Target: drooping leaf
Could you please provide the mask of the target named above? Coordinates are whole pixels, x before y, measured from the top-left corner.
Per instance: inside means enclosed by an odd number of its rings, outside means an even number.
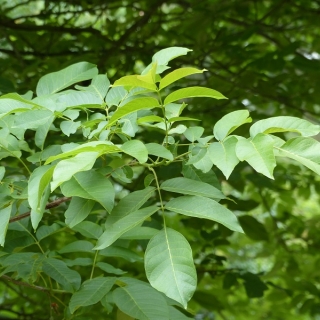
[[[149,154],[166,159],[171,161],[173,160],[173,156],[171,152],[166,148],[162,145],[155,143],[147,143],[149,144],[145,144],[145,146],[147,149]]]
[[[215,125],[213,131],[215,138],[220,141],[224,140],[224,139],[236,129],[243,124],[252,122],[252,120],[249,116],[249,112],[246,110],[240,110],[229,113],[220,119]]]
[[[216,165],[220,169],[227,179],[228,179],[230,175],[235,167],[239,162],[235,149],[238,141],[236,137],[231,136],[226,139],[222,141],[218,142],[214,142],[209,145],[208,149],[208,153],[210,158],[214,165]]]
[[[38,225],[41,220],[49,197],[50,191],[50,186],[49,186],[54,170],[54,166],[41,166],[34,170],[31,175],[29,180],[28,187],[28,201],[31,208],[31,220],[33,228],[36,229]]]
[[[110,213],[114,205],[114,201],[115,193],[114,188],[110,180],[101,174],[93,170],[88,170],[90,171],[79,172],[74,175],[70,180],[66,182],[61,185],[61,190],[64,195],[68,197],[75,196],[96,201],[102,205]]]
[[[160,82],[159,87],[160,90],[167,86],[184,77],[195,74],[202,73],[205,71],[208,71],[205,69],[201,70],[194,68],[190,67],[186,67],[184,68],[180,68],[173,71],[162,78]]]
[[[229,210],[225,207],[214,200],[200,196],[183,196],[177,198],[171,199],[165,206],[166,209],[175,212],[185,215],[195,217],[207,219],[215,221],[222,224],[228,228],[235,231],[242,232],[243,231],[235,215]]]
[[[239,140],[236,146],[236,155],[240,161],[247,161],[256,171],[261,173],[270,178],[273,179],[273,171],[276,165],[275,157],[273,151],[274,140],[270,137],[264,134],[257,134],[252,140],[242,139]]]
[[[70,292],[74,292],[75,290],[79,289],[81,281],[81,277],[80,277],[79,273],[73,270],[69,269],[63,261],[53,258],[48,258],[43,261],[42,270],[46,274],[60,284],[66,291]]]
[[[150,97],[141,97],[143,98],[139,98],[132,100],[126,104],[118,108],[114,113],[109,120],[108,125],[108,127],[111,127],[116,121],[124,116],[134,112],[139,111],[137,110],[151,109],[155,107],[159,107],[159,103],[157,99]]]
[[[148,159],[148,151],[145,145],[139,140],[131,140],[126,142],[121,146],[121,150],[125,153],[130,155],[135,158],[141,163],[145,163]]]
[[[182,99],[196,97],[207,97],[217,99],[226,99],[225,95],[224,97],[220,92],[209,88],[201,87],[194,86],[196,87],[190,87],[177,90],[171,93],[165,98],[164,103],[165,105],[172,102]]]
[[[128,215],[133,212],[138,210],[152,195],[154,193],[155,189],[154,187],[148,187],[144,189],[132,192],[125,197],[121,199],[117,205],[114,208],[111,213],[108,217],[106,221],[106,227],[108,227],[112,225],[127,215]]]
[[[157,211],[159,208],[155,206],[151,206],[133,212],[125,216],[117,221],[111,225],[106,227],[105,231],[98,240],[96,245],[94,249],[97,250],[101,250],[109,246],[117,240],[121,235],[135,227],[139,225],[147,218]]]
[[[78,154],[74,157],[70,159],[62,160],[57,164],[54,170],[53,175],[53,179],[51,183],[51,191],[55,190],[59,186],[64,182],[70,180],[74,174],[78,173],[78,172],[90,170],[93,166],[99,154],[98,152],[83,152]]]
[[[10,218],[12,207],[12,205],[10,205],[6,207],[0,209],[0,245],[3,246],[4,246],[7,230]]]
[[[72,228],[85,219],[90,213],[92,209],[95,204],[95,201],[93,200],[76,197],[73,197],[69,205],[67,210],[65,212],[65,219],[66,217],[65,223],[71,228]]]
[[[188,302],[191,298],[196,288],[197,280],[196,270],[193,261],[192,250],[187,240],[178,232],[169,228],[165,228],[152,238],[148,244],[145,255],[145,266],[147,278],[152,286],[158,290],[164,293],[170,298],[175,300],[182,304],[186,308]]]
[[[95,304],[99,302],[111,289],[115,282],[116,278],[112,277],[99,277],[101,278],[96,278],[85,281],[81,286],[80,290],[74,293],[71,298],[69,306],[72,315],[78,308]]]
[[[289,140],[285,144],[280,147],[274,147],[278,151],[276,154],[277,156],[286,157],[293,159],[297,161],[311,170],[320,175],[320,143],[312,138],[308,138],[298,137]]]
[[[95,65],[87,62],[80,62],[69,66],[59,71],[48,74],[42,77],[39,81],[37,85],[36,92],[38,96],[48,95],[54,93],[58,92],[78,82],[86,80],[91,79],[99,73]]]
[[[193,195],[207,197],[220,200],[225,198],[225,195],[218,189],[207,183],[186,178],[180,177],[164,181],[161,185],[161,189],[172,192],[180,193],[186,195]]]
[[[310,122],[306,120],[295,117],[287,116],[277,116],[279,117],[274,117],[258,121],[251,126],[250,131],[250,136],[253,137],[260,133],[271,134],[269,133],[284,132],[296,132],[306,137],[310,136],[314,136],[320,133],[320,125],[315,125]]]
[[[118,288],[113,291],[113,299],[118,308],[123,312],[134,318],[144,320],[160,320],[169,319],[169,312],[167,303],[164,297],[158,292],[147,284],[141,281],[131,278],[119,278],[119,280],[125,284],[125,285]]]

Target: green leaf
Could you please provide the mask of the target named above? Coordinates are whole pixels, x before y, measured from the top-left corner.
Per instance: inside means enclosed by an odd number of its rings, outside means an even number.
[[[79,241],[75,241],[68,244],[61,249],[59,251],[60,254],[70,253],[77,252],[77,253],[82,252],[94,253],[94,251],[92,250],[94,246],[91,242],[84,240],[77,240]]]
[[[150,240],[158,231],[158,229],[156,229],[148,227],[142,227],[138,226],[130,230],[125,233],[120,237],[121,239],[138,240]]]
[[[110,180],[101,174],[93,170],[88,170],[90,171],[80,172],[75,174],[70,180],[66,182],[61,185],[61,191],[65,196],[70,197],[75,196],[96,201],[102,205],[110,213],[114,205],[114,201],[115,193],[114,188]]]
[[[45,238],[55,233],[61,229],[61,227],[59,224],[55,223],[54,222],[51,226],[43,225],[40,227],[38,229],[36,233],[36,238],[40,241]]]
[[[197,126],[193,127],[189,127],[183,134],[190,142],[194,142],[199,139],[202,135],[204,131],[204,128],[202,127]]]
[[[138,210],[153,194],[156,188],[152,187],[148,187],[144,189],[132,192],[125,197],[120,200],[118,204],[114,208],[111,213],[108,217],[106,221],[106,227],[110,227],[111,226],[119,220],[131,213]]]
[[[102,235],[98,240],[97,244],[94,249],[97,250],[101,250],[109,246],[115,242],[121,235],[133,228],[141,224],[145,219],[149,217],[156,212],[159,208],[155,206],[151,206],[133,212],[125,216],[117,221],[113,224],[106,227],[105,231]]]
[[[192,250],[187,240],[178,232],[169,228],[165,228],[152,238],[148,244],[145,255],[145,268],[147,277],[151,285],[158,290],[162,292],[167,296],[182,304],[187,309],[187,303],[191,298],[196,289],[197,281],[197,276],[192,254]]]
[[[163,295],[158,292],[147,284],[135,279],[129,278],[119,278],[120,281],[125,283],[126,285],[118,288],[113,291],[113,299],[115,303],[121,311],[136,319],[145,320],[160,320],[169,319],[169,312],[167,303]]]
[[[9,205],[9,206],[0,209],[0,245],[3,246],[4,246],[7,230],[11,214],[12,206],[13,205]]]
[[[202,73],[205,71],[208,71],[205,69],[201,70],[194,68],[190,67],[186,67],[184,68],[180,68],[173,71],[162,78],[160,82],[159,87],[160,90],[178,80],[184,77],[195,74]]]
[[[137,98],[118,108],[111,117],[108,123],[108,127],[110,127],[119,119],[131,113],[138,111],[138,110],[151,109],[155,107],[159,107],[159,103],[157,99],[150,97],[143,97],[141,98]]]
[[[60,260],[52,258],[48,258],[43,261],[42,270],[46,274],[60,284],[63,288],[65,290],[69,292],[73,292],[79,289],[81,282],[81,278],[78,272],[75,271],[68,268],[64,262]]]
[[[128,92],[122,87],[112,87],[108,92],[105,99],[106,102],[109,107],[114,106],[118,106],[119,103],[127,96]]]
[[[99,277],[101,278],[96,278],[85,281],[81,286],[80,290],[74,293],[71,298],[69,306],[72,315],[79,307],[83,307],[95,304],[99,302],[111,289],[115,282],[116,278],[112,277]]]
[[[55,190],[59,186],[64,182],[70,180],[75,173],[82,171],[90,170],[93,166],[99,154],[98,152],[83,152],[78,154],[73,158],[60,161],[56,166],[53,173],[53,180],[51,183],[51,191]]]
[[[121,150],[125,153],[137,159],[140,163],[144,163],[147,162],[148,158],[148,151],[144,143],[143,143],[139,140],[131,140],[126,142],[121,146]]]
[[[107,273],[119,275],[125,274],[126,272],[120,269],[116,268],[109,264],[104,262],[98,262],[96,265],[96,267],[100,268],[103,271]]]
[[[256,219],[253,217],[248,215],[245,215],[238,217],[239,222],[245,233],[248,237],[254,240],[258,241],[263,240],[268,241],[269,239],[267,231],[265,228],[265,226]]]
[[[213,165],[213,164],[208,153],[208,149],[205,149],[205,153],[198,161],[194,161],[193,164],[193,166],[200,170],[204,173],[206,173],[210,171]]]
[[[63,159],[77,155],[84,152],[98,152],[100,156],[101,155],[105,154],[121,152],[121,149],[107,141],[94,141],[86,143],[85,143],[76,147],[69,151],[64,152],[64,153],[49,157],[46,161],[45,164],[51,163],[52,162],[56,160]]]
[[[145,144],[145,146],[147,149],[149,154],[166,159],[170,160],[171,161],[174,159],[172,153],[162,145],[155,143],[147,143],[149,144]]]
[[[285,116],[280,116],[278,117],[274,117],[258,121],[251,126],[250,131],[250,136],[254,137],[260,133],[268,134],[278,132],[296,132],[306,137],[316,135],[320,133],[320,125],[315,125],[310,122],[306,120],[295,117]]]
[[[109,257],[117,257],[122,258],[130,262],[130,263],[138,261],[140,262],[143,261],[143,258],[136,253],[129,249],[121,247],[113,246],[112,246],[104,249],[99,252],[99,255]]]
[[[5,173],[5,167],[4,166],[0,166],[0,183],[4,177]]]
[[[167,65],[169,61],[170,61],[180,56],[185,55],[192,50],[187,48],[181,47],[168,47],[170,48],[166,48],[159,51],[153,55],[152,60],[153,62],[157,62],[158,65]]]
[[[47,137],[47,135],[50,129],[55,118],[55,117],[52,113],[52,115],[46,122],[41,125],[37,127],[35,137],[35,142],[36,146],[42,149],[44,148],[44,144]]]
[[[274,140],[269,136],[262,134],[257,134],[252,140],[242,139],[239,140],[236,146],[236,155],[240,161],[247,161],[256,171],[261,173],[270,178],[273,179],[273,171],[276,165],[275,157],[273,151]]]
[[[208,153],[211,160],[213,164],[217,166],[222,172],[225,176],[228,179],[235,167],[239,162],[239,160],[236,154],[236,146],[238,142],[236,137],[231,136],[223,141],[211,143],[208,148]]]
[[[180,177],[167,180],[161,184],[161,189],[172,192],[180,193],[186,195],[191,195],[207,197],[220,200],[225,199],[225,195],[218,189],[207,183],[186,178]]]
[[[60,124],[61,131],[67,136],[69,137],[70,135],[76,133],[77,129],[81,126],[81,121],[75,121],[77,122],[69,121],[62,121]]]
[[[252,120],[249,116],[249,112],[246,110],[239,110],[230,113],[221,118],[215,125],[213,131],[214,135],[216,139],[221,141],[223,140],[236,129],[243,124],[252,122]]]
[[[102,234],[103,233],[102,228],[101,226],[97,224],[90,221],[83,221],[81,222],[75,226],[72,227],[73,230],[80,233],[84,236],[88,238],[98,239]]]
[[[113,85],[113,87],[119,86],[130,87],[138,87],[145,88],[152,91],[156,91],[157,89],[156,85],[154,83],[150,83],[142,80],[138,75],[128,75],[130,76],[125,76],[115,81],[115,82]]]
[[[287,157],[293,159],[297,161],[311,170],[320,175],[320,143],[312,138],[308,138],[298,137],[289,140],[285,144],[280,147],[276,147],[275,149],[278,150],[276,156]]]
[[[168,95],[165,99],[164,102],[165,105],[172,102],[182,99],[186,98],[199,97],[208,97],[216,99],[225,99],[227,98],[217,91],[209,88],[194,86],[196,87],[190,87],[177,90]]]
[[[13,128],[34,129],[36,129],[41,126],[44,125],[53,118],[53,114],[54,113],[49,110],[31,110],[19,114],[15,116],[15,119]]]
[[[88,87],[83,87],[76,85],[75,87],[80,90],[87,91],[94,93],[99,99],[102,104],[110,86],[110,82],[106,75],[104,74],[99,74],[95,76],[94,76],[91,83]]]
[[[50,187],[49,185],[53,174],[54,168],[53,166],[42,166],[35,169],[32,173],[29,180],[28,187],[28,201],[31,208],[31,220],[33,228],[36,229],[38,225],[42,218],[50,193]]]
[[[268,289],[268,288],[264,282],[260,279],[260,277],[252,273],[248,272],[240,276],[245,280],[244,284],[248,298],[259,298],[263,297],[264,293],[264,291]]]
[[[236,217],[232,212],[222,205],[215,201],[211,199],[199,196],[183,196],[177,198],[171,199],[165,206],[166,209],[175,212],[185,215],[195,217],[207,219],[220,223],[232,230],[240,232],[244,232],[243,231]]]
[[[71,228],[72,228],[81,222],[89,215],[93,208],[95,204],[95,201],[76,197],[73,197],[69,205],[67,210],[65,212],[65,219],[66,217],[65,223]]]
[[[37,96],[49,95],[60,91],[78,82],[91,79],[99,73],[95,65],[87,62],[80,62],[69,66],[59,71],[48,74],[42,77],[38,82],[36,90]]]
[[[152,115],[148,116],[146,116],[142,117],[137,120],[137,123],[140,124],[147,122],[164,122],[164,119],[158,116]]]

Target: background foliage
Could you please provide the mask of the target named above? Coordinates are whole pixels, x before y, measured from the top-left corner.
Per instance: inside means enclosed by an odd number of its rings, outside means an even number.
[[[40,76],[80,61],[88,61],[98,65],[100,72],[106,71],[111,83],[127,74],[139,73],[149,64],[151,56],[159,50],[171,46],[191,47],[194,51],[170,62],[172,69],[183,66],[195,66],[209,71],[178,83],[175,89],[196,85],[214,88],[230,99],[226,100],[197,99],[191,102],[183,115],[200,119],[206,135],[212,134],[213,125],[224,115],[235,110],[248,109],[254,121],[278,115],[297,116],[319,124],[319,60],[318,21],[320,6],[319,1],[174,1],[115,1],[109,2],[96,0],[89,3],[85,1],[1,1],[0,32],[1,71],[0,90],[3,94],[15,91],[24,94],[31,88],[34,92]],[[197,319],[316,319],[319,315],[319,258],[317,254],[319,246],[319,178],[312,172],[292,162],[281,162],[274,172],[275,181],[258,174],[242,162],[227,180],[217,169],[217,175],[225,194],[237,203],[228,202],[228,208],[237,214],[246,234],[233,233],[222,227],[217,228],[199,219],[184,220],[185,236],[190,240],[197,268],[199,291],[194,295],[190,308],[197,313]],[[53,317],[59,318],[63,309],[59,301],[51,300],[45,293],[11,282],[3,276],[1,287],[3,293],[1,303],[3,317],[25,319],[28,313],[47,320],[50,308]],[[143,267],[114,257],[118,274],[123,269],[142,279],[144,275]],[[51,225],[66,211],[64,206],[53,208],[46,224]],[[50,240],[61,249],[69,240],[60,234]],[[159,180],[175,176],[176,170],[159,169]],[[12,237],[6,240],[13,251],[21,242],[13,231]],[[139,190],[144,181],[125,187],[130,191]],[[237,130],[238,135],[247,135],[248,124]],[[77,259],[80,254],[68,253],[67,259]],[[50,143],[63,143],[55,137]],[[83,268],[83,277],[91,272]],[[83,81],[82,86],[90,84]]]

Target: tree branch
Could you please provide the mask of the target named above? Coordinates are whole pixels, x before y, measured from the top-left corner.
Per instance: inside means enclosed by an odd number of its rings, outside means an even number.
[[[45,208],[46,209],[50,209],[59,206],[60,204],[68,201],[71,200],[71,197],[61,197],[63,198],[59,198],[54,201],[47,204]],[[9,223],[11,223],[17,221],[18,221],[27,217],[30,216],[31,212],[31,211],[24,213],[20,215],[14,217],[10,219]]]

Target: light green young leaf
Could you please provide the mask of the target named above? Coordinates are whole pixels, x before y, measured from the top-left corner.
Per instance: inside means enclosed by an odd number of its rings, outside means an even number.
[[[35,169],[32,173],[29,180],[28,187],[28,201],[31,208],[31,220],[33,228],[36,229],[40,221],[41,221],[50,192],[50,188],[49,186],[55,167],[53,166],[42,166]]]
[[[61,190],[64,195],[68,197],[76,196],[79,197],[93,200],[99,203],[110,213],[114,205],[114,201],[115,193],[113,186],[109,179],[97,172],[93,170],[81,172],[75,174],[70,180],[66,182],[61,185]]]
[[[76,197],[73,197],[69,205],[67,210],[65,212],[65,219],[66,217],[65,223],[71,228],[72,228],[76,225],[84,220],[90,213],[92,209],[95,204],[95,201]]]
[[[115,82],[113,85],[113,87],[119,86],[130,87],[138,87],[145,88],[152,91],[156,91],[157,89],[156,85],[154,83],[150,83],[142,80],[138,75],[128,75],[130,76],[125,76],[115,81]]]
[[[73,270],[69,269],[63,261],[53,258],[48,258],[43,261],[42,270],[46,274],[60,284],[63,288],[65,290],[69,292],[73,292],[79,289],[81,282],[81,278],[78,272]]]
[[[250,131],[250,136],[254,137],[260,133],[268,134],[278,132],[296,132],[306,137],[310,136],[314,136],[320,133],[320,125],[315,125],[310,122],[306,120],[295,117],[285,116],[277,116],[279,117],[274,117],[258,121],[251,126]]]
[[[148,151],[148,155],[149,154],[166,159],[170,160],[171,161],[173,160],[173,156],[171,152],[162,145],[155,143],[149,143],[145,145]]]
[[[36,129],[41,126],[45,124],[52,119],[54,113],[48,110],[30,110],[16,115],[14,124],[13,128],[34,129]]]
[[[51,183],[51,191],[55,190],[59,186],[64,182],[70,180],[74,174],[78,172],[90,170],[93,166],[99,154],[98,152],[83,152],[78,154],[74,157],[70,159],[62,160],[57,164],[54,170],[53,175],[53,180]]]
[[[131,213],[120,219],[112,225],[106,227],[105,231],[102,235],[98,240],[97,244],[94,249],[97,250],[101,250],[109,246],[115,242],[121,235],[135,227],[141,224],[145,219],[149,217],[156,212],[159,208],[155,206],[151,206],[136,211]]]
[[[69,306],[71,315],[79,308],[87,306],[92,305],[97,303],[110,291],[116,280],[116,278],[112,277],[99,277],[101,278],[96,278],[85,281],[82,285],[79,291],[76,292],[72,295]]]
[[[145,145],[139,140],[131,140],[126,142],[121,146],[121,150],[125,153],[135,158],[140,162],[138,163],[145,163],[148,159],[148,151]]]
[[[236,217],[232,212],[222,205],[215,201],[211,199],[199,196],[183,196],[177,198],[171,199],[165,206],[166,209],[175,212],[185,215],[195,217],[207,219],[218,222],[222,224],[231,230],[242,232],[243,231]]]
[[[132,100],[123,106],[119,107],[114,113],[111,117],[108,124],[108,127],[110,127],[119,119],[126,115],[134,112],[140,110],[147,109],[151,109],[155,107],[159,107],[159,103],[157,99],[150,97],[141,97],[143,98],[139,98]]]
[[[121,152],[121,149],[114,145],[110,142],[106,141],[93,141],[91,142],[85,143],[72,149],[65,152],[64,153],[49,157],[46,161],[45,164],[51,163],[52,162],[56,160],[63,159],[70,157],[75,156],[81,153],[88,152],[98,152],[100,156],[101,155],[110,153],[114,153]]]
[[[174,103],[170,103],[166,105],[165,106],[165,115],[167,119],[171,119],[174,118],[179,117],[183,110],[183,109],[188,105],[184,103],[180,104]]]
[[[256,171],[261,173],[270,178],[270,179],[274,179],[273,175],[273,171],[276,165],[275,157],[273,151],[274,140],[270,137],[261,133],[257,135],[251,140],[243,139],[239,140],[236,146],[236,155],[240,161],[247,161]]]
[[[293,159],[297,161],[316,173],[320,176],[320,143],[312,138],[308,138],[299,137],[288,140],[285,144],[280,147],[275,147],[278,151],[277,156],[286,157]]]
[[[182,304],[187,309],[187,304],[196,289],[197,281],[197,275],[193,260],[192,251],[190,245],[183,235],[173,229],[165,228],[152,238],[148,244],[145,255],[145,265],[146,275],[151,285],[155,288],[163,293],[170,298]]]
[[[147,122],[164,122],[164,119],[158,116],[152,115],[148,116],[146,116],[142,117],[137,120],[137,123],[140,124]]]
[[[216,139],[221,141],[223,140],[236,129],[243,124],[252,122],[252,120],[249,116],[249,112],[246,110],[240,110],[229,113],[220,119],[215,125],[213,131],[214,135]]]
[[[209,88],[201,87],[196,87],[198,86],[194,87],[190,87],[177,90],[168,95],[165,99],[164,102],[165,105],[172,102],[182,99],[186,98],[199,97],[208,97],[218,99],[227,99],[227,98],[217,91]]]
[[[238,141],[236,137],[231,136],[223,141],[211,143],[208,148],[208,153],[213,164],[217,166],[222,172],[228,180],[230,175],[235,167],[239,162],[239,160],[236,155],[235,149]]]
[[[131,213],[138,210],[153,194],[156,188],[152,187],[148,187],[144,189],[132,192],[125,197],[120,200],[118,204],[114,208],[111,213],[108,217],[105,224],[107,228],[111,226],[119,220]]]
[[[193,142],[199,139],[202,135],[204,131],[204,128],[199,126],[193,126],[195,127],[190,127],[183,133],[186,138],[191,142]]]
[[[153,62],[157,62],[158,65],[167,65],[169,61],[173,60],[173,59],[183,55],[185,55],[192,50],[187,48],[181,47],[168,47],[170,48],[166,48],[159,51],[153,55],[152,60]]]
[[[162,294],[158,292],[149,285],[141,281],[131,278],[125,278],[123,277],[118,279],[120,281],[125,283],[126,285],[118,288],[113,291],[113,299],[118,308],[123,312],[136,319],[145,320],[160,320],[169,319],[168,305],[165,298]]]
[[[99,73],[95,65],[87,62],[80,62],[70,66],[59,71],[48,74],[42,77],[38,82],[36,90],[37,96],[49,95],[60,91],[78,82],[91,79]]]
[[[160,90],[167,86],[184,77],[195,74],[202,73],[205,71],[208,71],[205,69],[201,70],[194,68],[190,67],[186,67],[184,68],[180,68],[175,70],[168,74],[160,80],[159,88]]]
[[[186,178],[182,177],[177,177],[179,178],[175,178],[167,180],[160,185],[161,189],[172,192],[179,193],[187,195],[191,195],[207,197],[219,200],[226,198],[224,194],[218,189],[207,183]]]
[[[7,230],[10,218],[12,208],[12,204],[8,206],[0,209],[0,245],[3,246],[4,246]]]

